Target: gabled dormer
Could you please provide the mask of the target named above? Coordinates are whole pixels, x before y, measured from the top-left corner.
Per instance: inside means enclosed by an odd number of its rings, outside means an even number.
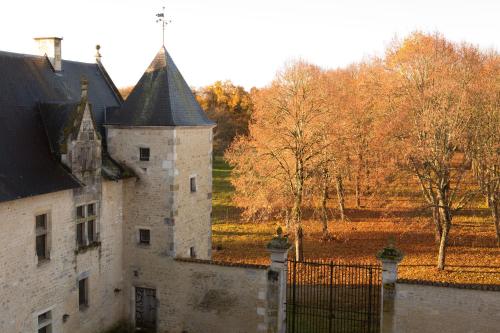
[[[55,102],[39,104],[40,111],[47,134],[52,153],[70,170],[73,175],[86,184],[96,176],[100,176],[102,162],[101,151],[101,138],[91,111],[92,106],[88,103],[88,83],[86,79],[82,77],[81,82],[81,97],[79,103],[61,103]]]

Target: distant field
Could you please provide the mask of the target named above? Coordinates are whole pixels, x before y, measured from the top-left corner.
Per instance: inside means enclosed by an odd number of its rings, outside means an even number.
[[[394,236],[397,241],[396,245],[406,254],[398,274],[402,278],[459,283],[500,284],[500,249],[495,246],[494,227],[485,208],[465,210],[454,219],[449,241],[446,270],[442,272],[435,269],[437,252],[434,242],[433,229],[427,212],[423,207],[418,190],[413,191],[391,189],[383,200],[372,199],[363,210],[347,209],[347,215],[351,221],[342,223],[331,219],[330,230],[336,238],[333,242],[321,242],[321,224],[311,219],[304,222],[305,232],[304,250],[306,258],[329,258],[337,261],[376,262],[375,255],[386,244],[389,237]],[[215,157],[213,167],[213,233],[214,259],[242,263],[268,263],[268,255],[265,246],[273,235],[280,221],[245,223],[239,217],[239,210],[231,201],[234,189],[230,183],[231,170],[221,157]]]

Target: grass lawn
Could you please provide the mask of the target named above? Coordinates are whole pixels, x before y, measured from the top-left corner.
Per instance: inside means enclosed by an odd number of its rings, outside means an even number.
[[[414,192],[408,191],[407,187],[399,192],[395,189],[383,199],[371,199],[363,209],[347,209],[348,222],[339,222],[332,219],[329,227],[336,240],[325,242],[321,242],[321,224],[313,219],[304,221],[305,236],[304,247],[305,255],[307,259],[320,258],[348,262],[363,262],[376,263],[375,254],[386,244],[389,237],[394,236],[398,247],[406,254],[399,270],[399,276],[403,278],[455,283],[500,284],[500,249],[495,246],[494,227],[490,219],[486,208],[465,210],[455,217],[450,235],[447,256],[447,266],[445,271],[439,271],[435,268],[437,257],[437,247],[434,242],[433,230],[428,213],[423,207],[423,202],[416,186]],[[221,157],[215,157],[213,165],[213,235],[213,259],[233,262],[265,264],[269,263],[268,255],[265,246],[275,232],[276,228],[282,221],[268,221],[255,223],[245,223],[239,216],[240,210],[232,204],[233,188],[230,183],[231,170]]]

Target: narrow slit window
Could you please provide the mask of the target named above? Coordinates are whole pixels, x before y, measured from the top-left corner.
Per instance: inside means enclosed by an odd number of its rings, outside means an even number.
[[[190,190],[192,193],[197,191],[196,177],[190,177]]]
[[[150,159],[150,149],[148,148],[139,148],[140,157],[140,161],[149,161]]]
[[[38,258],[38,261],[48,259],[48,251],[49,253],[48,244],[48,214],[43,214],[36,216],[35,221],[36,240],[35,242],[36,250],[36,254]]]
[[[80,311],[81,310],[85,308],[88,307],[88,278],[85,278],[78,281],[78,295]]]
[[[195,249],[194,247],[190,247],[190,258],[196,258],[196,254]]]

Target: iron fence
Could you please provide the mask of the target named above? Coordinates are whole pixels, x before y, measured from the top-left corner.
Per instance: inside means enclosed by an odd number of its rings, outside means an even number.
[[[325,261],[302,261],[288,260],[288,278],[286,307],[287,315],[287,333],[294,333],[372,333],[379,332],[381,283],[381,270],[379,265],[366,265],[342,264]]]

